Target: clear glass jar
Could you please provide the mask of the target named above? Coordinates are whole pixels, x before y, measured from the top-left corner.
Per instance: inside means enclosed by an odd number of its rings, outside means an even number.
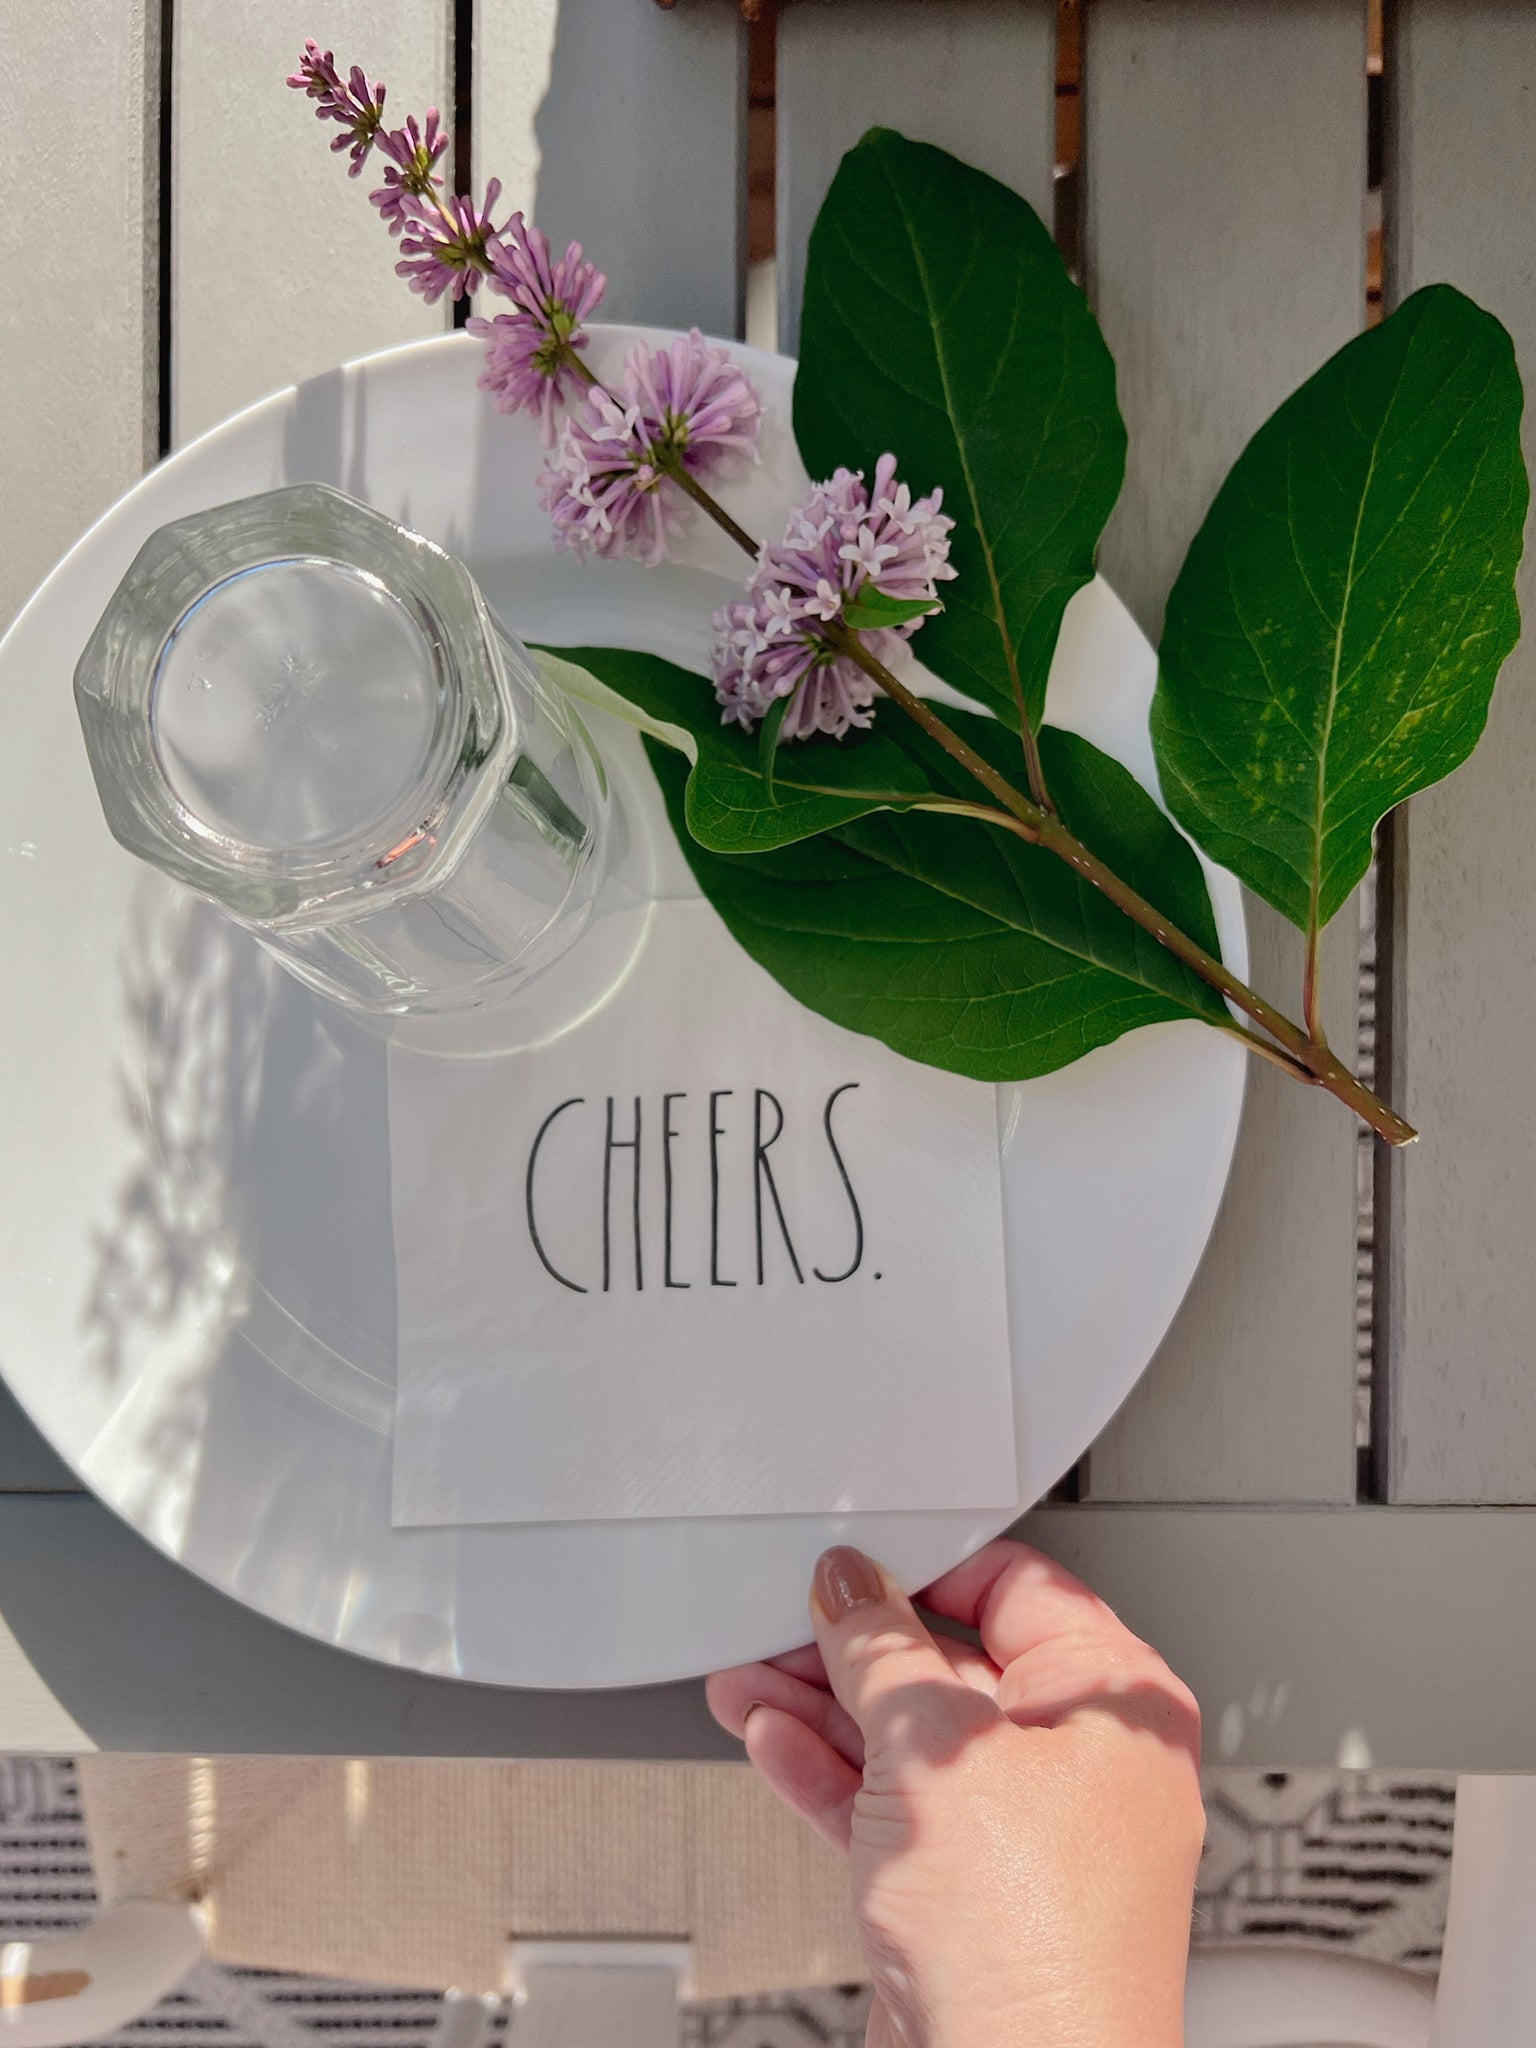
[[[602,765],[571,706],[551,693],[523,648],[494,617],[468,570],[444,550],[334,489],[307,483],[218,507],[162,527],[139,552],[89,641],[74,674],[77,705],[107,822],[122,845],[220,905],[302,981],[352,1009],[382,1017],[460,1012],[511,993],[560,956],[583,929],[602,876],[609,795]]]

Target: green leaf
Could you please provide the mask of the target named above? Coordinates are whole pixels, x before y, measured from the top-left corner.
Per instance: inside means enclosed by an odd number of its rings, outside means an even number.
[[[1190,1016],[1221,1024],[1228,1016],[1219,998],[1057,858],[1003,830],[966,819],[912,811],[870,814],[832,833],[762,854],[721,856],[699,845],[686,831],[686,770],[676,756],[653,744],[648,749],[692,872],[738,941],[799,1000],[841,1025],[875,1036],[905,1056],[992,1082],[1049,1072],[1143,1024]],[[1126,770],[1082,739],[1047,727],[1039,738],[1053,794],[1072,828],[1189,933],[1216,952],[1214,919],[1195,853]],[[1017,752],[1017,741],[993,721],[955,713],[965,737],[1001,764]],[[940,755],[935,780],[953,765]]]
[[[589,667],[583,666],[552,649],[535,645],[528,648],[533,660],[557,696],[562,695],[623,720],[651,738],[658,739],[694,758],[696,750],[691,728],[668,719],[600,679]],[[614,651],[576,649],[574,653],[606,657]],[[652,692],[652,701],[658,705],[665,700]]]
[[[775,756],[779,748],[783,726],[792,698],[792,694],[775,700],[761,722],[759,730],[759,764],[765,795],[769,801],[777,802],[774,790],[774,774]]]
[[[843,607],[843,619],[848,626],[860,631],[898,626],[916,618],[928,617],[944,609],[942,603],[935,599],[902,599],[890,596],[870,585]]]
[[[1348,344],[1281,406],[1240,455],[1195,539],[1169,600],[1151,725],[1163,792],[1174,815],[1209,853],[1304,930],[1325,925],[1367,871],[1377,820],[1401,800],[1445,776],[1469,754],[1483,730],[1494,680],[1520,629],[1513,587],[1528,495],[1518,436],[1523,394],[1510,339],[1500,323],[1450,286],[1416,292],[1387,321]]]
[[[577,683],[569,693],[587,702],[601,702],[687,756],[693,766],[687,781],[686,818],[688,833],[705,845],[723,852],[752,852],[783,845],[847,822],[877,808],[920,800],[933,786],[914,753],[879,728],[851,732],[842,740],[820,738],[783,744],[775,758],[772,794],[765,784],[758,738],[734,724],[723,725],[710,681],[657,656],[629,650],[591,647],[557,650],[564,663],[595,679],[595,688]],[[888,724],[901,716],[892,710]]]
[[[942,486],[945,512],[956,519],[945,611],[922,629],[921,658],[949,683],[1016,727],[1020,692],[1035,725],[1042,715],[1048,669],[1067,601],[1093,575],[1096,541],[1120,491],[1126,434],[1115,402],[1115,367],[1085,298],[1068,275],[1048,231],[1022,197],[943,151],[877,127],[844,157],[810,237],[793,414],[800,451],[812,476],[827,477],[840,463],[872,473],[879,454],[892,450],[914,496]]]

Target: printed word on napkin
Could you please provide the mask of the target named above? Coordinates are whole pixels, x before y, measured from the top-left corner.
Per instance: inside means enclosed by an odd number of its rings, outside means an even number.
[[[595,1015],[550,1044],[500,1059],[451,1061],[391,1052],[390,1115],[399,1308],[399,1371],[394,1454],[394,1520],[401,1525],[1007,1507],[1017,1499],[1015,1437],[994,1090],[899,1058],[801,1007],[738,947],[707,904],[657,904],[646,943],[626,982]]]

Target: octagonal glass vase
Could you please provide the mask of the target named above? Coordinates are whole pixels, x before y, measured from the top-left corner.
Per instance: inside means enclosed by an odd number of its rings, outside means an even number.
[[[140,550],[89,641],[74,675],[77,704],[106,821],[123,846],[221,906],[301,981],[357,1012],[381,1018],[445,1015],[500,1000],[554,963],[582,932],[603,875],[609,794],[602,764],[573,708],[550,690],[525,650],[495,617],[467,569],[444,550],[334,489],[306,483],[211,509],[160,528]]]

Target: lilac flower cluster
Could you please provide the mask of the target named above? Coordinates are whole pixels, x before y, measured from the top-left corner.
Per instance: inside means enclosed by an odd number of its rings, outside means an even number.
[[[430,304],[448,292],[461,299],[490,271],[499,233],[492,216],[501,188],[490,180],[482,205],[466,195],[446,194],[439,166],[449,144],[437,109],[429,107],[423,123],[410,115],[401,129],[384,130],[385,85],[369,81],[357,65],[343,83],[330,51],[322,52],[310,38],[297,71],[286,82],[315,100],[317,118],[338,122],[345,131],[331,147],[351,150],[351,175],[358,175],[376,145],[386,160],[382,186],[369,195],[392,235],[400,237],[401,258],[396,272]]]
[[[357,175],[375,146],[385,160],[382,185],[369,196],[401,252],[395,270],[431,305],[446,294],[462,300],[486,278],[491,290],[513,301],[515,312],[467,324],[490,344],[483,384],[501,411],[531,410],[542,418],[546,443],[553,437],[556,410],[563,402],[575,352],[586,345],[581,323],[600,301],[607,282],[573,242],[558,263],[552,262],[549,240],[517,212],[499,227],[493,216],[502,190],[498,180],[488,181],[483,201],[446,191],[440,166],[449,142],[436,107],[390,131],[382,127],[386,88],[355,67],[344,82],[333,58],[311,39],[289,84],[315,100],[317,117],[339,123],[344,131],[331,146],[351,153],[351,175]]]
[[[555,264],[547,236],[516,212],[502,232],[492,256],[491,288],[513,302],[516,311],[467,321],[468,331],[487,343],[485,369],[478,381],[501,412],[529,411],[540,418],[545,446],[553,442],[559,408],[566,402],[567,382],[577,378],[571,355],[587,345],[582,323],[600,303],[607,281],[573,241]]]
[[[443,183],[436,167],[448,149],[448,139],[436,107],[427,110],[424,125],[411,114],[401,129],[380,134],[377,139],[380,152],[388,159],[383,170],[384,186],[369,195],[392,235],[397,235],[421,212],[419,201],[432,198]]]
[[[497,226],[498,180],[489,180],[483,201],[446,191],[441,168],[449,143],[436,108],[394,130],[382,127],[386,88],[355,67],[343,81],[332,54],[310,40],[290,84],[315,100],[317,116],[342,127],[332,149],[349,151],[354,177],[376,146],[384,160],[383,183],[370,197],[400,249],[396,270],[428,303],[473,292],[483,277],[512,310],[467,321],[468,331],[487,344],[480,384],[499,411],[536,414],[548,454],[539,479],[558,545],[582,555],[662,560],[687,511],[686,481],[714,477],[755,453],[763,406],[727,349],[706,342],[697,330],[661,349],[634,348],[616,389],[596,384],[577,359],[587,340],[583,324],[601,301],[607,281],[574,242],[556,262],[547,238],[519,212]],[[718,612],[714,678],[723,720],[751,728],[779,699],[789,699],[781,736],[840,735],[871,722],[875,684],[829,637],[857,593],[873,589],[891,598],[933,600],[937,582],[955,575],[948,562],[950,519],[942,515],[940,491],[914,501],[885,454],[867,490],[862,474],[841,469],[794,510],[781,544],[763,551],[745,599]],[[888,661],[921,621],[863,632],[869,650]]]
[[[660,560],[679,527],[683,506],[676,483],[668,490],[669,471],[681,470],[700,480],[755,454],[762,407],[753,387],[725,349],[707,343],[696,329],[664,349],[631,349],[617,392],[594,387],[564,421],[541,478],[544,505],[554,523],[557,545],[582,555],[635,556],[651,564]]]
[[[338,122],[346,132],[331,141],[333,152],[350,151],[349,175],[358,177],[381,128],[386,91],[382,82],[369,82],[360,66],[352,66],[348,80],[342,81],[331,51],[321,51],[314,39],[307,39],[297,71],[289,76],[286,83],[316,101],[316,118]]]
[[[396,272],[431,305],[447,292],[457,299],[471,293],[491,268],[501,232],[493,225],[492,214],[501,190],[498,179],[489,180],[483,203],[477,204],[471,195],[436,193],[430,206],[420,200],[407,202]]]
[[[953,520],[942,514],[940,490],[914,501],[907,486],[896,481],[896,459],[881,455],[868,489],[861,473],[840,468],[828,483],[815,486],[791,515],[781,544],[764,549],[746,598],[715,614],[717,641],[713,675],[724,722],[752,728],[780,698],[790,698],[780,737],[801,738],[820,732],[836,737],[871,723],[875,685],[858,665],[829,642],[825,628],[840,625],[850,600],[870,586],[889,598],[934,600],[937,583],[957,574],[947,559]],[[895,627],[862,632],[863,644],[887,664],[922,621],[914,619]]]

